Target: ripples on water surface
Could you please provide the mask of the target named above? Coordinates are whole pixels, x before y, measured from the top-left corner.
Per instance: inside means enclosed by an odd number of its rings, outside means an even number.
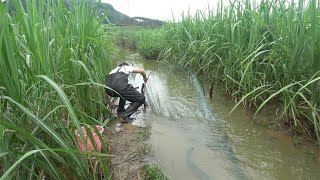
[[[150,141],[154,149],[154,153],[153,160],[157,162],[167,175],[173,179],[320,179],[320,169],[319,150],[311,146],[294,146],[290,138],[280,133],[274,132],[251,123],[249,118],[242,114],[243,110],[238,109],[230,115],[228,115],[234,104],[227,101],[220,95],[215,94],[214,98],[210,100],[204,96],[201,85],[193,74],[189,73],[184,69],[175,69],[168,66],[160,65],[153,61],[140,61],[134,60],[136,65],[144,68],[148,71],[154,70],[151,75],[146,87],[146,95],[147,101],[150,107],[146,114],[146,120],[151,122],[152,130]]]

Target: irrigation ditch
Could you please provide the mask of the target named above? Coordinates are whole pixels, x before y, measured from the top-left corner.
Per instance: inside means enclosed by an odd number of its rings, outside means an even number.
[[[275,118],[274,113],[264,112],[260,123],[253,123],[251,119],[253,114],[240,107],[236,108],[230,115],[234,102],[224,95],[223,91],[215,90],[211,100],[208,95],[210,84],[201,84],[197,77],[183,68],[171,66],[155,61],[141,60],[137,54],[132,54],[125,58],[135,65],[145,69],[149,72],[153,71],[146,87],[146,96],[149,107],[145,110],[139,110],[136,116],[142,119],[148,126],[145,142],[149,144],[148,153],[144,154],[143,162],[156,165],[170,179],[215,179],[219,178],[238,179],[280,179],[285,178],[311,179],[319,176],[317,169],[320,162],[319,149],[312,143],[300,143],[280,129],[274,130],[276,121],[269,124],[261,123],[263,119],[267,122]],[[137,84],[142,82],[141,77],[136,77]],[[135,140],[124,142],[136,144]],[[133,131],[133,135],[138,133]],[[132,157],[128,155],[122,157]]]
[[[147,163],[155,164],[171,179],[316,179],[320,176],[318,169],[320,161],[319,156],[320,132],[319,57],[320,27],[319,20],[319,2],[299,0],[293,3],[275,0],[262,1],[258,4],[247,0],[235,1],[228,6],[218,5],[217,11],[207,13],[199,12],[193,17],[184,15],[180,22],[169,22],[158,28],[121,28],[103,24],[101,17],[93,7],[99,6],[95,1],[54,1],[12,1],[0,2],[0,121],[0,179],[46,179],[100,179],[105,177],[118,178],[144,178],[148,176],[165,178],[158,169]],[[80,150],[79,140],[98,138],[102,143],[104,139],[99,133],[96,125],[104,126],[109,123],[110,110],[104,102],[105,75],[112,67],[113,61],[127,59],[136,65],[153,72],[145,92],[149,106],[146,111],[140,110],[136,115],[136,121],[131,125],[110,124],[111,148],[104,143],[95,148],[109,149],[114,155],[111,161],[115,165],[109,174],[109,153],[85,152]],[[154,59],[160,57],[163,63],[142,60],[136,55],[125,56],[116,49],[116,39],[125,40],[142,56]],[[94,130],[85,137],[81,127]],[[198,74],[211,84],[200,83]],[[142,83],[137,76],[137,84]],[[255,109],[254,114],[247,109]],[[239,106],[235,107],[234,100]],[[120,128],[118,133],[113,132]]]

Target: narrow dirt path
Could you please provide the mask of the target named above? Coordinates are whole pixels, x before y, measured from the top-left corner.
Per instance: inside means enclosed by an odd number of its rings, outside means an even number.
[[[116,122],[111,125],[107,131],[109,137],[111,149],[110,147],[110,154],[112,155],[111,159],[110,174],[110,179],[114,180],[139,179],[144,179],[143,167],[145,163],[144,158],[146,147],[145,149],[146,145],[143,141],[139,135],[141,128],[126,123],[122,123]]]

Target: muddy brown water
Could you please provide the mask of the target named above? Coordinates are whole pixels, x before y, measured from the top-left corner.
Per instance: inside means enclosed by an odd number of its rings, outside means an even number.
[[[149,105],[143,119],[148,123],[151,123],[151,136],[149,141],[154,149],[152,155],[148,159],[158,164],[165,174],[172,179],[267,179],[320,179],[320,168],[319,149],[312,145],[301,145],[295,146],[291,138],[283,133],[274,131],[251,122],[250,118],[246,116],[243,109],[239,108],[229,115],[234,103],[227,100],[221,95],[214,93],[214,97],[210,99],[206,96],[196,76],[182,68],[173,68],[167,65],[160,64],[155,61],[148,61],[138,60],[137,56],[133,55],[129,57],[135,65],[146,69],[147,72],[152,72],[146,87],[146,98]],[[134,83],[143,83],[141,79]]]

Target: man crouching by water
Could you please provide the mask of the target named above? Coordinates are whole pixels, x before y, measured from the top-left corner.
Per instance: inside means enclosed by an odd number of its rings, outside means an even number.
[[[108,95],[112,97],[120,97],[119,105],[117,111],[118,116],[125,122],[128,123],[133,121],[134,119],[130,118],[131,115],[145,102],[145,98],[143,94],[136,90],[132,85],[128,83],[128,76],[133,73],[140,73],[143,77],[145,83],[148,79],[144,70],[143,69],[139,69],[129,65],[129,64],[125,62],[123,63],[117,63],[117,67],[110,72],[106,79],[106,86],[107,86],[112,89],[105,88],[105,90]],[[126,109],[124,108],[126,101],[127,101],[131,102],[130,106]]]

